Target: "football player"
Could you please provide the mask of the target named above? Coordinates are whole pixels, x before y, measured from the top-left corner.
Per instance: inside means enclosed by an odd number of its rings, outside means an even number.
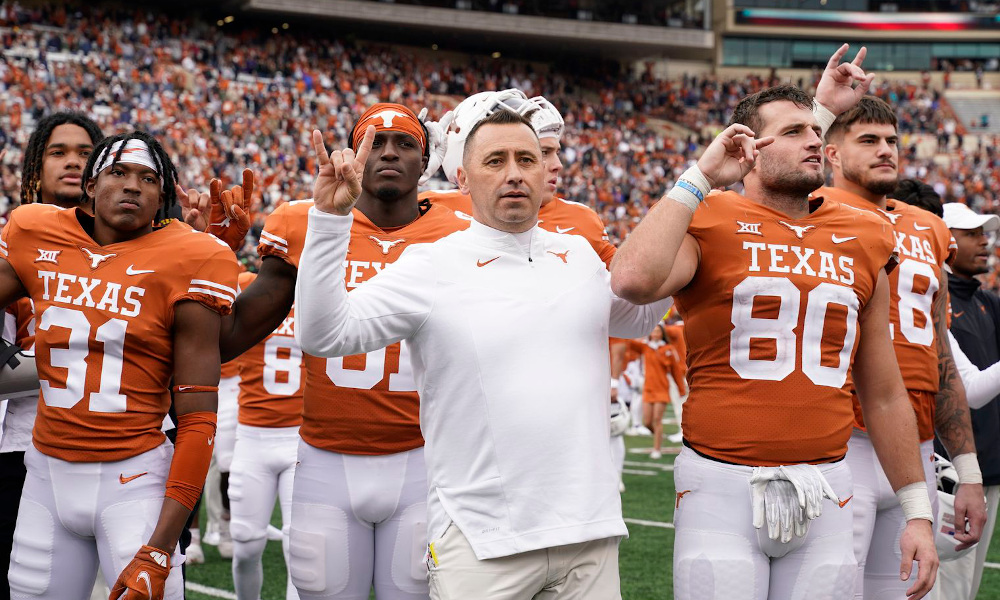
[[[790,599],[850,597],[857,569],[852,544],[851,473],[843,460],[852,428],[851,379],[859,394],[874,445],[908,520],[901,537],[900,578],[908,580],[914,559],[919,563],[918,579],[906,592],[919,599],[933,586],[937,563],[931,525],[933,517],[919,457],[915,421],[890,347],[886,266],[892,262],[894,246],[890,227],[883,219],[809,194],[824,184],[820,119],[812,113],[813,99],[793,86],[777,86],[744,98],[736,108],[730,124],[642,221],[617,254],[612,272],[615,292],[636,302],[672,295],[685,322],[691,391],[684,413],[684,447],[675,463],[676,529],[673,564],[675,598]],[[856,104],[874,78],[862,70],[863,48],[853,63],[839,64],[848,47],[844,44],[831,58],[816,90],[824,121]],[[742,180],[746,195],[709,191]]]
[[[27,475],[20,506],[9,571],[12,598],[86,598],[98,562],[115,599],[183,598],[176,551],[178,537],[201,491],[211,454],[219,367],[217,348],[221,317],[231,309],[238,270],[233,252],[224,244],[177,221],[154,230],[154,217],[174,203],[176,170],[159,143],[146,133],[135,132],[106,139],[95,147],[81,175],[81,185],[94,207],[94,217],[78,208],[67,210],[39,204],[17,208],[0,237],[0,301],[6,304],[25,295],[33,300],[37,316],[35,344],[41,391],[32,447],[26,454]],[[167,442],[160,428],[171,402],[171,381],[176,396],[177,440],[173,446]]]
[[[29,204],[35,202],[69,208],[83,206],[86,200],[80,184],[84,167],[92,150],[104,137],[98,125],[92,120],[80,113],[58,112],[40,119],[25,148],[21,174],[21,204]],[[3,426],[3,434],[0,438],[0,556],[9,557],[25,474],[24,456],[31,443],[31,432],[37,410],[38,399],[37,395],[8,399]],[[31,350],[33,345],[35,322],[30,298],[21,298],[6,309],[16,328],[15,343],[24,350]],[[5,600],[10,597],[6,569],[0,569],[0,599]]]
[[[301,598],[367,599],[373,585],[379,599],[417,599],[429,597],[424,562],[427,483],[419,421],[419,404],[406,345],[394,344],[367,354],[327,359],[304,355],[305,375],[302,422],[291,514],[289,571]],[[411,245],[433,241],[469,226],[449,208],[418,201],[417,183],[428,158],[427,132],[412,111],[402,105],[385,103],[373,105],[359,118],[350,143],[359,143],[368,125],[376,126],[374,145],[366,165],[364,186],[356,208],[345,283],[351,290],[373,276]],[[266,220],[258,249],[263,258],[259,277],[238,297],[232,321],[223,326],[223,357],[234,357],[278,328],[292,308],[299,256],[304,246],[311,200],[283,203]]]
[[[457,172],[462,160],[466,137],[475,125],[497,110],[510,110],[522,115],[529,115],[542,148],[543,165],[545,172],[545,187],[542,191],[542,203],[539,213],[539,225],[544,229],[558,233],[568,233],[585,237],[608,266],[615,251],[614,245],[610,243],[603,223],[595,211],[586,205],[557,197],[559,178],[563,165],[559,157],[562,136],[565,127],[563,118],[555,106],[541,96],[529,99],[518,89],[509,89],[499,92],[484,92],[471,96],[458,105],[453,113],[443,118],[440,124],[454,127],[438,137],[445,139],[442,168],[449,181],[457,185]],[[462,214],[472,215],[471,197],[456,189],[448,191],[429,191],[422,193],[420,197],[449,207]]]
[[[890,330],[900,371],[916,416],[924,470],[933,506],[937,501],[937,480],[933,459],[935,430],[957,469],[960,485],[955,494],[955,522],[970,525],[956,530],[959,551],[978,542],[986,517],[983,486],[964,387],[953,359],[947,335],[948,307],[946,264],[954,252],[954,243],[943,219],[885,196],[897,187],[899,151],[896,114],[882,99],[869,96],[838,117],[827,133],[824,153],[833,173],[833,187],[823,187],[815,194],[875,214],[892,225],[899,264],[888,277],[890,300]],[[846,457],[854,478],[855,553],[859,562],[855,598],[890,599],[902,598],[908,585],[897,576],[900,553],[897,541],[905,525],[901,509],[876,458],[859,402],[854,398],[855,428]]]
[[[244,600],[259,600],[263,581],[262,557],[267,540],[267,527],[270,522],[276,497],[280,500],[282,519],[283,547],[288,565],[288,536],[291,511],[292,489],[302,412],[302,387],[304,380],[302,353],[294,337],[294,309],[277,330],[233,362],[238,367],[239,387],[238,423],[235,432],[235,446],[231,461],[228,487],[231,518],[229,525],[232,538],[233,577],[237,598]],[[257,275],[246,271],[239,276],[240,289],[246,289]],[[296,600],[298,596],[289,577],[286,592],[286,600]]]

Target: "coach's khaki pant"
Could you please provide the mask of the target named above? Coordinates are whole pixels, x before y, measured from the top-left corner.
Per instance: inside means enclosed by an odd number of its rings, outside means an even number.
[[[472,548],[457,526],[451,524],[441,538],[433,542],[429,568],[430,595],[433,600],[596,600],[621,600],[618,558],[619,538],[615,537],[521,553],[512,556],[483,560],[477,559]]]

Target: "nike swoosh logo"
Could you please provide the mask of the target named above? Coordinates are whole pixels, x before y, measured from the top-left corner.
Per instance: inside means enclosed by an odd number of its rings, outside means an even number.
[[[147,598],[153,598],[150,579],[148,574],[146,571],[142,571],[138,574],[137,579],[139,581],[143,581],[147,589]]]
[[[922,231],[927,230],[931,228],[930,226],[922,226],[918,224],[914,223],[914,229],[918,231]]]
[[[138,474],[127,477],[124,476],[124,474],[120,474],[120,478],[119,479],[121,484],[124,485],[138,478],[148,474],[148,472],[143,472]]]
[[[213,445],[214,440],[214,436],[209,438],[208,439],[208,444],[209,446]]]
[[[186,391],[194,388],[196,386],[178,386],[178,392],[186,392]]]
[[[144,270],[134,269],[134,265],[130,265],[126,270],[126,275],[138,275],[143,274],[154,273],[154,270]]]
[[[478,267],[482,267],[500,258],[500,256],[495,257],[495,258],[485,261],[477,260],[477,265]]]
[[[953,318],[957,318],[961,317],[964,313],[964,311],[961,311],[953,314]]]
[[[573,230],[574,228],[575,227],[570,227],[564,228],[557,226],[556,227],[556,232],[561,234],[566,233]]]
[[[850,501],[853,497],[853,495],[849,496],[849,497],[842,501],[838,502],[840,508],[842,508],[846,506]]]
[[[831,238],[834,244],[839,244],[847,242],[853,240],[857,239],[856,236],[847,237],[841,238],[836,235],[832,235]]]

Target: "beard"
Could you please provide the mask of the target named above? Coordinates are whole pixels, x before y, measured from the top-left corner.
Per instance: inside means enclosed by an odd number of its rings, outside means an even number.
[[[790,170],[783,166],[775,164],[770,161],[765,160],[760,162],[760,180],[767,188],[783,194],[798,196],[806,196],[826,183],[823,171],[800,171]]]
[[[69,204],[83,204],[86,198],[81,189],[75,192],[70,192],[56,193],[53,195],[55,202],[62,205]]]
[[[858,185],[874,195],[884,196],[894,191],[898,184],[899,178],[897,171],[892,178],[881,179],[877,179],[867,170],[863,168],[859,168],[852,165],[844,164],[842,171],[844,178]]]

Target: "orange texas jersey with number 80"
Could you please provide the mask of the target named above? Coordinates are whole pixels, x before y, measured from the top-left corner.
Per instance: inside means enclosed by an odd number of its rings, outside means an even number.
[[[294,336],[294,307],[277,329],[234,361],[238,366],[240,379],[238,422],[247,426],[276,428],[300,426],[302,419],[304,368],[301,350]],[[244,272],[239,275],[239,288],[244,291],[256,277],[254,273]]]
[[[381,455],[407,451],[424,445],[419,426],[419,401],[406,345],[397,343],[362,355],[322,358],[304,354],[306,373],[302,426],[299,432],[304,441],[317,448],[345,454]],[[468,227],[470,222],[460,218],[448,208],[432,205],[428,211],[406,226],[385,231],[376,226],[357,209],[353,210],[354,221],[345,266],[345,281],[348,292],[375,275],[388,264],[396,261],[404,250],[414,244],[429,243]],[[266,220],[258,251],[263,257],[275,256],[297,267],[305,241],[311,200],[289,202],[278,207]]]
[[[685,324],[690,394],[684,408],[684,438],[696,451],[730,463],[763,466],[836,460],[844,456],[853,423],[850,370],[858,338],[858,316],[872,296],[880,272],[892,258],[894,244],[889,225],[874,215],[842,206],[830,199],[812,204],[813,211],[804,219],[793,219],[730,191],[709,195],[696,212],[687,232],[696,239],[701,251],[700,267],[689,285],[674,296]]]
[[[943,265],[951,259],[957,249],[950,232],[943,220],[931,213],[898,201],[889,199],[885,212],[859,196],[843,190],[824,187],[815,193],[853,207],[869,211],[888,221],[893,228],[896,250],[901,264],[889,274],[890,302],[890,325],[899,368],[917,417],[918,431],[921,442],[934,438],[935,395],[939,387],[937,338],[933,320],[933,304],[939,294],[947,292],[938,289]],[[854,398],[856,426],[865,429],[860,403]]]
[[[183,223],[174,222],[139,238],[101,247],[86,233],[77,218],[77,209],[65,210],[49,205],[31,204],[16,208],[0,237],[0,253],[11,264],[32,299],[36,313],[35,347],[41,397],[32,442],[41,453],[72,462],[120,461],[156,447],[164,441],[161,425],[170,405],[169,386],[174,364],[173,329],[175,303],[194,300],[221,314],[228,314],[234,301],[238,269],[233,251],[210,235],[196,232]]]
[[[582,236],[586,239],[609,268],[617,248],[610,242],[604,225],[597,213],[589,207],[580,203],[555,198],[540,208],[538,218],[538,225],[547,231]],[[463,194],[459,190],[439,191],[428,190],[420,194],[420,200],[427,199],[433,204],[438,204],[467,215],[472,215],[472,204],[470,196]]]

